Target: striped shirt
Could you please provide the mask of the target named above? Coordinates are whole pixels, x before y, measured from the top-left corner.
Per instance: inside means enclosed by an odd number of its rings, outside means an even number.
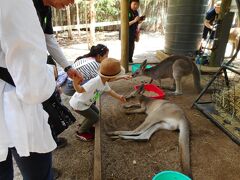
[[[83,74],[84,78],[84,80],[89,80],[97,76],[98,75],[98,71],[100,66],[100,62],[99,64],[95,59],[96,58],[90,57],[86,57],[88,58],[83,58],[74,63],[73,66],[76,70]]]

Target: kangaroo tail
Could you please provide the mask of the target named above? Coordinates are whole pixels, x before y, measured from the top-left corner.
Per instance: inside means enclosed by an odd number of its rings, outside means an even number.
[[[200,81],[200,73],[195,63],[193,61],[192,63],[193,69],[193,73],[194,85],[198,92],[200,92],[202,89]]]
[[[180,158],[183,171],[183,173],[191,177],[192,175],[191,171],[190,158],[190,153],[189,136],[189,127],[188,120],[184,117],[181,122],[179,126],[179,132],[180,130],[179,138],[179,142]]]

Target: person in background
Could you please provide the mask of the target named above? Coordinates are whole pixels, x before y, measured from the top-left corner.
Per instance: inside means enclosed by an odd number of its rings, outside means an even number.
[[[206,16],[204,22],[204,27],[202,37],[201,47],[206,47],[207,43],[208,43],[209,43],[208,46],[210,48],[212,46],[215,35],[216,28],[215,24],[221,9],[221,1],[217,1],[214,5],[214,8],[213,8],[208,11],[207,10]],[[207,42],[207,40],[209,37],[209,41]]]
[[[89,80],[97,76],[100,65],[100,64],[102,61],[104,59],[108,57],[109,50],[105,45],[101,44],[97,44],[96,46],[92,46],[89,53],[86,54],[77,58],[74,63],[73,66],[76,70],[83,74],[84,79],[82,83],[81,82],[82,85],[88,81]],[[72,79],[69,79],[69,77],[63,89],[64,94],[71,96],[75,93],[75,88],[74,90]]]
[[[33,0],[34,5],[36,9],[39,19],[41,25],[45,35],[46,43],[48,51],[51,56],[64,70],[68,75],[71,79],[74,76],[79,76],[81,79],[81,73],[74,69],[69,63],[63,53],[54,35],[52,21],[52,15],[51,6],[57,8],[57,9],[62,8],[71,3],[74,3],[74,0]],[[67,139],[62,137],[55,137],[55,138],[58,148],[63,147],[67,145]]]
[[[121,67],[120,63],[118,60],[111,58],[105,58],[101,63],[99,73],[99,75],[94,78],[90,80],[82,86],[80,85],[81,81],[76,77],[74,77],[73,82],[74,87],[76,91],[69,101],[71,107],[78,113],[82,115],[86,118],[81,125],[76,133],[76,137],[83,141],[89,141],[94,139],[94,134],[91,129],[92,129],[94,124],[99,120],[99,112],[98,108],[93,103],[100,97],[103,92],[107,92],[111,96],[123,102],[127,102],[124,96],[119,94],[114,91],[109,87],[108,82],[113,80],[122,75],[124,71]]]
[[[13,80],[16,87],[13,86],[0,79],[0,169],[0,180],[14,180],[12,155],[13,155],[24,179],[29,180],[53,180],[52,167],[52,156],[51,152],[56,148],[56,144],[52,136],[48,121],[48,114],[44,111],[41,103],[49,98],[55,90],[56,84],[52,67],[47,65],[47,51],[45,38],[32,2],[28,0],[0,0],[0,52],[0,67],[7,68]],[[13,12],[13,7],[18,10]]]
[[[145,18],[144,16],[140,17],[139,16],[138,10],[140,3],[139,5],[139,0],[130,0],[129,17],[129,57],[128,61],[131,63],[134,61],[132,60],[133,56],[135,47],[135,42],[138,35],[138,27],[139,23],[143,23],[142,22]]]

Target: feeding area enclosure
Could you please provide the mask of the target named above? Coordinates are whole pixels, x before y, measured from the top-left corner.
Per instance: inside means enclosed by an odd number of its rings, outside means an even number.
[[[212,121],[226,133],[238,144],[240,144],[240,64],[234,63],[230,61],[222,66],[221,69],[217,72],[202,92],[199,97],[194,104],[194,106],[205,114]]]

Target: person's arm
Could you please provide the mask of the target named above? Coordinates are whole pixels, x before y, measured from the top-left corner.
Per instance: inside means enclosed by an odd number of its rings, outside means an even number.
[[[114,77],[111,81],[110,79],[111,83],[113,81],[122,80],[120,79],[128,80],[132,79],[132,76],[130,75],[122,75],[122,76],[115,78]]]
[[[133,19],[135,20],[129,21],[129,26],[131,26],[133,24],[138,22],[140,18],[141,17],[137,16]]]
[[[48,51],[60,66],[64,69],[65,69],[69,77],[73,79],[74,76],[77,76],[83,80],[82,74],[75,69],[71,67],[69,62],[68,62],[61,49],[56,39],[53,34],[45,34],[45,37]]]
[[[47,49],[50,54],[53,58],[63,69],[68,66],[71,64],[67,61],[67,60],[62,51],[54,35],[55,34],[45,34],[46,43],[47,45]]]
[[[126,102],[126,100],[124,96],[117,93],[113,90],[111,90],[107,92],[109,95],[117,99],[122,102]]]
[[[216,16],[215,10],[213,9],[209,10],[206,14],[205,20],[204,21],[204,25],[208,28],[213,30],[214,28],[212,24],[210,24],[212,19],[214,19]]]
[[[47,59],[47,50],[44,35],[37,16],[36,11],[33,5],[32,1],[26,0],[22,0],[18,2],[10,0],[12,1],[1,1],[0,12],[1,12],[0,19],[0,46],[2,50],[5,54],[5,63],[7,68],[13,79],[16,86],[16,93],[19,98],[24,102],[30,104],[35,104],[43,102],[51,96],[55,89],[56,84],[52,68],[49,68],[46,63]],[[17,11],[13,11],[13,7],[17,9]]]
[[[210,24],[210,20],[205,19],[204,21],[204,25],[208,28],[213,30],[213,26]]]
[[[81,93],[86,92],[84,88],[80,85],[81,81],[82,80],[77,77],[74,77],[73,79],[73,83],[74,89],[77,91],[75,92]]]

